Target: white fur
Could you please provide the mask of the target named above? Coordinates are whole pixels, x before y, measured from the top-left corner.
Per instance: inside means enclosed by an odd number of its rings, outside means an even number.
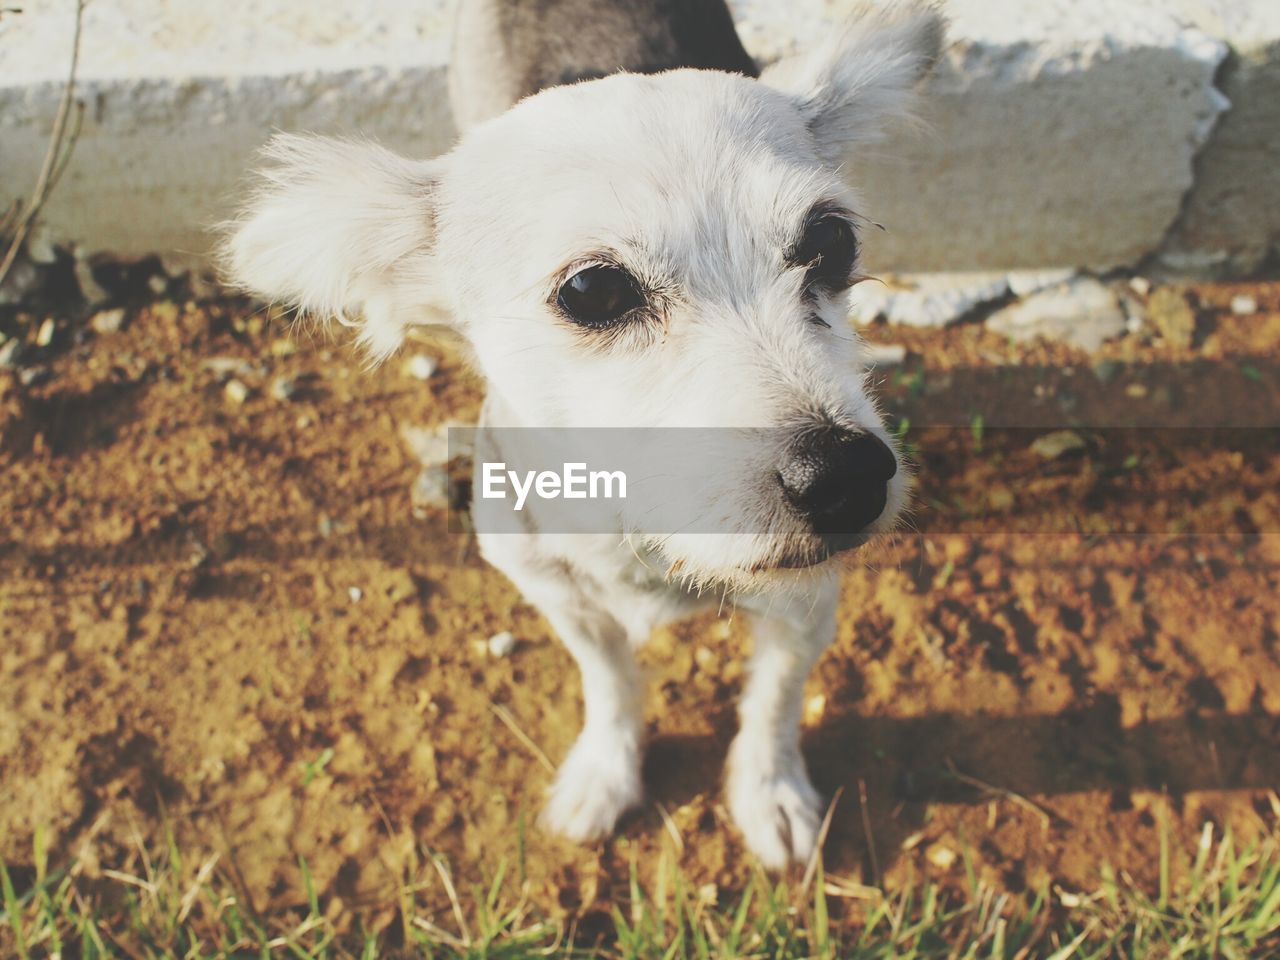
[[[761,80],[688,69],[652,76],[622,75],[543,91],[469,132],[448,156],[415,163],[368,144],[299,137],[277,137],[269,151],[270,165],[226,245],[230,273],[248,289],[319,315],[364,316],[360,337],[376,356],[389,354],[409,324],[438,322],[442,310],[468,340],[490,388],[482,423],[489,426],[590,427],[778,427],[820,415],[891,442],[865,386],[857,339],[847,325],[847,295],[802,302],[802,272],[783,258],[815,203],[830,202],[857,211],[858,199],[835,173],[846,147],[874,139],[886,120],[906,109],[914,83],[937,53],[941,24],[927,6],[871,15],[812,58],[779,64]],[[738,533],[627,537],[645,518],[620,515],[618,535],[483,534],[481,549],[547,617],[581,667],[586,706],[583,732],[556,779],[544,817],[546,825],[580,840],[603,835],[641,796],[641,689],[633,652],[657,626],[731,590],[750,612],[756,643],[729,765],[728,804],[751,849],[770,867],[812,853],[820,810],[798,746],[803,679],[833,637],[837,581],[829,563],[801,571],[780,569],[785,558],[812,548],[813,536],[780,506],[771,450],[752,450],[700,486],[699,508],[741,522]],[[602,344],[555,315],[550,303],[565,272],[604,253],[615,258],[661,295],[661,325],[639,325]],[[900,470],[874,531],[891,528],[907,499],[908,478]],[[831,328],[809,322],[815,311]]]
[[[290,304],[305,314],[337,319],[358,327],[360,342],[376,360],[391,355],[401,343],[405,326],[431,321],[441,293],[433,250],[437,165],[432,162],[410,161],[369,142],[279,134],[266,147],[258,187],[240,220],[229,226],[223,257],[228,275],[244,289]]]
[[[827,40],[820,49],[779,61],[765,71],[761,81],[794,94],[824,156],[832,163],[839,163],[849,148],[881,141],[887,121],[910,117],[914,99],[914,86],[940,56],[945,25],[932,6],[867,6],[861,15]]]

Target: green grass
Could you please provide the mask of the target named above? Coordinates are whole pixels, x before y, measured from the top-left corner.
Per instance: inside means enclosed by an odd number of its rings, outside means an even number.
[[[269,917],[255,915],[215,856],[188,870],[170,834],[157,850],[139,849],[137,875],[107,870],[91,882],[78,863],[50,871],[43,835],[38,833],[27,881],[19,887],[0,863],[0,955],[17,957],[370,958],[391,956],[454,958],[606,957],[651,960],[728,958],[973,958],[1229,958],[1280,957],[1280,845],[1274,837],[1242,849],[1229,835],[1216,842],[1208,823],[1196,849],[1185,855],[1184,883],[1172,880],[1180,852],[1170,848],[1167,830],[1161,845],[1158,890],[1144,893],[1124,873],[1104,868],[1097,890],[1087,894],[1048,889],[1017,896],[987,888],[967,866],[965,892],[949,894],[927,881],[892,893],[828,877],[818,863],[793,886],[756,872],[741,892],[724,899],[714,887],[697,888],[664,856],[653,889],[645,888],[633,863],[628,894],[613,905],[603,923],[576,925],[541,916],[530,901],[528,887],[501,863],[483,887],[459,891],[444,860],[429,857],[400,887],[395,920],[379,933],[338,932],[304,862],[300,864],[306,903]],[[425,906],[424,897],[444,906],[434,913]]]

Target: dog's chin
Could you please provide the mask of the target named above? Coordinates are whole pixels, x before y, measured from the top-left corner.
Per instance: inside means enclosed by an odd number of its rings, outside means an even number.
[[[795,546],[790,546],[773,564],[760,567],[757,572],[768,573],[771,569],[782,571],[801,571],[822,566],[838,556],[856,551],[870,540],[872,535],[867,533],[806,537],[805,541]]]
[[[734,535],[678,535],[645,545],[645,551],[667,570],[666,579],[681,581],[700,590],[721,587],[749,592],[795,583],[827,573],[840,558],[850,555],[878,536],[880,524],[874,524],[872,528],[855,534],[819,534],[808,531],[796,531],[768,536]]]
[[[808,535],[786,538],[785,542],[768,551],[765,557],[749,562],[711,569],[678,563],[673,567],[691,574],[704,585],[718,583],[730,588],[749,592],[804,580],[819,575],[829,568],[832,561],[852,553],[873,538],[873,534],[860,534],[855,536],[823,537]]]

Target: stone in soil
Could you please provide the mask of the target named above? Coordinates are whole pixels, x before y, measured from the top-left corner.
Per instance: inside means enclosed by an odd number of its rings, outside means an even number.
[[[225,395],[230,402],[237,405],[243,404],[249,398],[250,392],[250,388],[241,381],[237,379],[231,379],[226,384],[224,388]]]
[[[509,656],[514,649],[516,643],[514,635],[509,631],[502,631],[491,636],[487,642],[487,650],[493,657],[503,658]]]
[[[1164,341],[1175,347],[1186,348],[1192,345],[1196,329],[1196,313],[1185,291],[1177,287],[1168,286],[1156,289],[1149,298],[1147,304],[1147,316],[1154,329]]]
[[[854,291],[852,316],[855,322],[864,325],[881,318],[890,323],[921,327],[946,326],[959,320],[979,306],[1006,296],[1010,289],[1007,275],[996,273],[942,273],[917,275],[886,283],[865,283]]]
[[[289,377],[278,377],[272,383],[270,389],[270,394],[273,399],[283,402],[291,401],[298,394],[298,385],[296,379]]]
[[[38,265],[29,258],[20,256],[14,263],[0,285],[0,305],[19,305],[24,303],[37,291],[41,288],[45,275]]]
[[[1026,342],[1039,337],[1064,342],[1090,353],[1098,350],[1104,342],[1123,334],[1127,328],[1125,314],[1113,293],[1097,279],[1081,277],[1055,287],[1041,291],[994,314],[985,322],[989,330],[1006,335],[1016,342]]]
[[[1258,304],[1256,298],[1249,295],[1241,294],[1233,297],[1230,302],[1230,308],[1233,314],[1240,316],[1251,315],[1255,314],[1258,310]]]
[[[449,504],[449,492],[450,486],[448,472],[442,465],[424,466],[415,479],[411,492],[411,503],[416,508],[424,508],[445,509]]]
[[[118,332],[123,328],[125,317],[125,311],[122,307],[98,312],[93,315],[90,321],[90,325],[97,334],[109,334]]]
[[[110,294],[95,278],[90,264],[87,258],[77,253],[74,259],[74,272],[81,295],[87,304],[94,305],[103,303],[110,299]]]
[[[15,337],[0,346],[0,369],[14,368],[20,365],[27,351],[24,342]]]
[[[26,367],[19,371],[18,378],[20,383],[24,386],[33,386],[38,385],[52,379],[52,374],[49,368],[44,366]]]
[[[437,363],[432,357],[422,354],[417,354],[407,360],[405,364],[405,372],[413,378],[422,381],[428,381],[437,369]]]
[[[1031,445],[1031,450],[1042,458],[1049,459],[1056,459],[1068,453],[1084,450],[1087,442],[1077,433],[1069,430],[1060,430],[1048,433],[1036,439]]]
[[[213,374],[216,380],[223,381],[233,377],[251,377],[260,376],[263,371],[247,361],[232,357],[212,357],[202,362],[202,367]]]
[[[400,436],[416,460],[426,468],[448,463],[452,459],[467,456],[472,452],[474,431],[463,429],[470,426],[455,419],[432,427],[404,424],[399,429]],[[455,428],[459,431],[450,438],[450,430]]]

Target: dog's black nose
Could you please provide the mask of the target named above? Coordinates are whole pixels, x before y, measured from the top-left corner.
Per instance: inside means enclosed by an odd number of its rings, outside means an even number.
[[[886,506],[888,481],[897,473],[897,459],[887,445],[874,435],[830,426],[806,432],[791,445],[786,461],[778,472],[778,478],[787,500],[810,524],[815,532],[831,539],[835,550],[854,545],[853,537],[880,516]]]

